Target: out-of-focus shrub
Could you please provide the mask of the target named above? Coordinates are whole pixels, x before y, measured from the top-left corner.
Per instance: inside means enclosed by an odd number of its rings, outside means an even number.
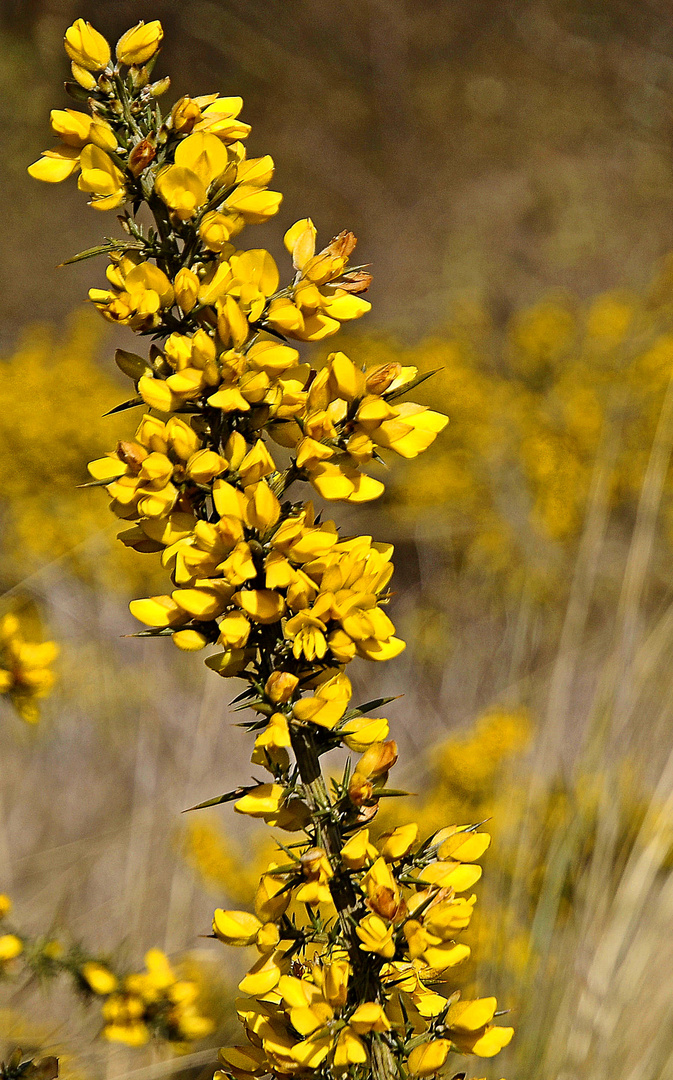
[[[606,293],[585,304],[567,295],[551,297],[512,315],[502,327],[482,307],[462,307],[441,329],[408,348],[386,338],[359,338],[350,351],[368,362],[397,361],[424,371],[439,369],[434,378],[416,393],[423,403],[449,413],[450,425],[432,453],[394,471],[387,502],[402,527],[424,521],[424,535],[441,543],[459,570],[478,574],[496,594],[520,592],[524,579],[529,595],[547,599],[567,578],[582,527],[596,463],[609,455],[610,435],[615,432],[618,446],[609,481],[614,528],[633,519],[663,401],[673,368],[673,264],[670,259],[650,288],[642,293]],[[670,553],[673,475],[668,473],[660,536]]]

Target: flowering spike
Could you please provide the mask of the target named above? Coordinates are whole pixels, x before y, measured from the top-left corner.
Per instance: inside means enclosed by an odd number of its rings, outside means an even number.
[[[136,551],[158,555],[171,581],[162,595],[132,601],[131,611],[152,636],[170,636],[184,652],[215,648],[204,662],[223,678],[237,677],[248,685],[239,700],[256,713],[252,762],[269,777],[199,805],[236,801],[233,810],[299,836],[290,846],[281,845],[259,881],[254,912],[216,910],[213,933],[225,943],[255,950],[237,1009],[249,1044],[222,1049],[217,1078],[364,1076],[429,1076],[442,1069],[453,1052],[490,1055],[508,1043],[512,1029],[493,1026],[494,998],[460,1003],[430,989],[470,954],[458,936],[470,919],[474,899],[456,899],[479,879],[487,835],[456,826],[423,843],[415,823],[381,834],[375,823],[381,798],[402,794],[386,785],[398,753],[386,718],[366,716],[391,698],[351,708],[352,685],[344,670],[357,658],[378,663],[391,659],[405,649],[386,610],[393,548],[365,536],[342,537],[337,525],[294,494],[296,484],[308,484],[326,501],[361,503],[379,498],[385,484],[364,470],[389,454],[412,459],[432,445],[448,418],[402,398],[422,378],[414,368],[389,363],[368,368],[337,350],[316,370],[288,342],[320,341],[369,311],[368,274],[348,266],[357,238],[345,229],[318,251],[312,219],[299,219],[284,235],[293,265],[280,268],[265,248],[239,246],[242,231],[277,214],[283,196],[269,189],[275,167],[270,157],[248,157],[240,98],[185,96],[161,119],[146,69],[163,39],[160,23],[139,24],[121,37],[111,78],[88,76],[109,64],[109,50],[81,20],[67,34],[78,80],[89,90],[92,114],[55,112],[51,125],[61,141],[28,171],[52,183],[74,175],[96,209],[125,208],[121,220],[129,240],[108,243],[107,284],[90,290],[90,300],[106,320],[155,339],[147,357],[118,353],[118,364],[135,386],[127,407],[145,405],[134,436],[89,466],[95,483],[105,485],[113,513],[127,524],[121,540]],[[321,756],[342,744],[359,756],[330,796],[321,771]],[[140,1043],[147,1035],[113,990],[108,1025]],[[161,978],[166,958],[147,954],[148,971]],[[156,221],[148,232],[135,215],[144,203]],[[88,968],[89,985],[112,986],[103,972]]]

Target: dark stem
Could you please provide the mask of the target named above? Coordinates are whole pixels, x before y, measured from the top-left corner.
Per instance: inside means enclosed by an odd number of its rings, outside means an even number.
[[[344,935],[359,954],[359,948],[354,934],[352,917],[358,906],[358,902],[350,876],[344,869],[340,856],[342,844],[338,824],[334,817],[334,807],[329,795],[322,773],[314,734],[308,727],[292,725],[291,730],[292,746],[318,838],[327,855],[334,874],[330,882],[330,891],[341,922]]]

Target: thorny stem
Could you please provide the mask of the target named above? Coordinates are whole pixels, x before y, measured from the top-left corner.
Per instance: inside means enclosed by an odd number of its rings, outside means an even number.
[[[338,824],[334,816],[334,807],[323,777],[314,734],[307,726],[292,725],[291,730],[292,747],[317,835],[335,874],[330,881],[330,890],[334,904],[338,913],[343,935],[349,943],[349,953],[354,972],[362,967],[363,957],[354,929],[355,921],[353,917],[358,907],[358,901],[349,875],[344,870],[341,860],[342,841]]]

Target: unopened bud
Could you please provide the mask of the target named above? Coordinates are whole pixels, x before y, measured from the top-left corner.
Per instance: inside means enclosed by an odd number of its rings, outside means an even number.
[[[356,771],[352,776],[349,783],[348,792],[349,798],[355,805],[359,807],[371,801],[374,789],[372,784],[366,777]]]
[[[391,887],[382,885],[374,888],[368,898],[367,902],[372,911],[384,918],[393,921],[399,916],[402,908],[402,902],[398,894]]]
[[[107,74],[103,73],[98,78],[98,89],[105,94],[111,95],[114,92],[115,88],[113,81]],[[115,97],[114,103],[118,105],[121,110],[121,105]]]
[[[149,84],[149,73],[146,67],[142,66],[132,66],[130,69],[130,73],[132,85],[136,90],[142,90]]]
[[[97,87],[97,79],[90,71],[73,60],[71,64],[71,69],[73,77],[80,87],[89,92],[93,90]]]
[[[353,233],[347,230],[344,230],[332,239],[327,247],[319,254],[327,254],[341,258],[348,259],[357,245],[357,239]]]
[[[119,441],[117,447],[117,455],[120,460],[135,472],[139,471],[143,461],[148,455],[144,447],[134,442],[128,441]]]
[[[289,672],[279,670],[272,673],[265,685],[265,692],[272,702],[276,704],[286,703],[291,699],[298,685],[299,679]]]
[[[166,93],[170,87],[170,78],[167,76],[160,80],[156,81],[149,86],[149,92],[153,98],[159,97]]]
[[[364,753],[357,765],[357,771],[364,776],[371,778],[377,778],[387,773],[397,761],[398,753],[397,744],[393,739],[385,742],[373,743]]]
[[[132,174],[137,178],[144,170],[156,158],[156,149],[148,139],[144,139],[136,145],[129,156],[128,167]]]
[[[365,382],[365,386],[367,393],[377,395],[383,394],[400,375],[402,372],[402,365],[397,362],[393,362],[376,367],[368,374]]]
[[[197,302],[199,286],[199,280],[195,273],[187,267],[183,267],[178,273],[175,278],[174,285],[175,297],[179,306],[186,315],[193,309]]]
[[[179,133],[183,134],[187,134],[191,133],[195,125],[201,119],[202,113],[199,104],[193,99],[188,96],[184,96],[177,101],[172,111],[172,121],[174,130]]]

